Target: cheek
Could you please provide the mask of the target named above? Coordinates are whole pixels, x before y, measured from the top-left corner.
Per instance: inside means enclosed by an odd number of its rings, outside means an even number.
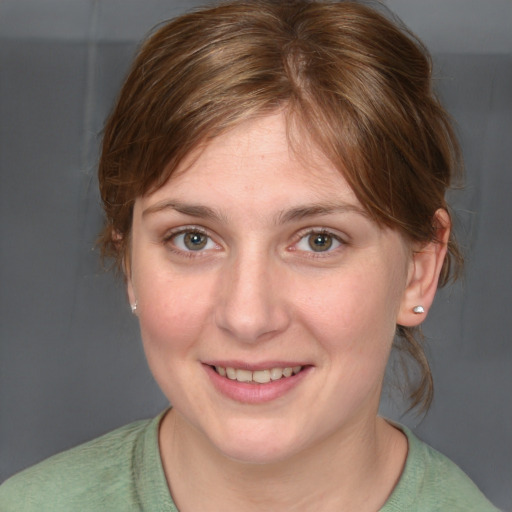
[[[151,352],[167,353],[185,350],[190,347],[210,320],[211,316],[211,309],[208,299],[208,282],[200,278],[183,280],[176,276],[160,276],[142,276],[141,283],[148,283],[139,289],[139,319],[142,338],[149,359]]]
[[[190,387],[184,394],[184,382],[191,381],[194,376],[192,363],[198,359],[197,351],[199,347],[198,340],[204,338],[204,331],[210,317],[210,309],[205,297],[206,293],[197,293],[198,287],[188,281],[184,284],[177,278],[148,279],[149,287],[140,289],[139,321],[143,346],[149,368],[158,384],[172,405],[185,407],[187,397],[193,396],[196,390]]]
[[[394,334],[400,294],[392,279],[387,279],[382,271],[369,271],[367,267],[364,271],[341,272],[337,275],[326,277],[325,282],[317,280],[313,286],[297,287],[296,294],[302,297],[299,303],[304,320],[317,335],[316,337],[339,348],[342,346],[348,349],[360,350],[369,344],[379,344],[384,340],[390,341]]]
[[[324,384],[325,393],[337,396],[340,402],[337,407],[340,411],[349,409],[371,397],[379,396],[380,391],[395,332],[396,318],[400,293],[396,281],[378,266],[373,269],[367,265],[363,271],[356,270],[341,272],[324,283],[319,282],[313,293],[307,294],[308,300],[303,300],[302,317],[307,329],[320,345],[324,363],[332,368],[328,378]],[[343,397],[339,392],[340,388],[344,390]]]

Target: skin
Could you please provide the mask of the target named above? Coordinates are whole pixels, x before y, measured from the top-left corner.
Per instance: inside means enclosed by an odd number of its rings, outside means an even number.
[[[300,157],[289,148],[284,117],[279,113],[243,124],[218,137],[188,159],[164,186],[135,202],[127,278],[129,301],[136,302],[145,352],[154,377],[173,406],[160,425],[160,448],[164,469],[174,498],[180,510],[316,510],[320,499],[324,510],[378,510],[385,502],[403,471],[408,443],[401,432],[377,416],[384,373],[397,323],[413,326],[424,320],[411,312],[415,305],[431,306],[446,246],[443,242],[419,248],[409,246],[398,232],[378,227],[367,216],[340,172],[305,142],[308,158]],[[262,403],[245,403],[226,396],[213,385],[205,364],[227,360],[250,366],[282,362],[308,367],[297,383],[279,397]],[[447,240],[449,224],[444,212],[439,210],[440,240]],[[206,245],[199,250],[186,243],[185,234]],[[309,242],[320,234],[322,251],[314,252]]]

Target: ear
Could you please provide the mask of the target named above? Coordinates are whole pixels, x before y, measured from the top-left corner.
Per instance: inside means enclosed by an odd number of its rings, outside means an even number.
[[[137,303],[136,296],[135,294],[131,276],[131,273],[127,273],[125,270],[125,275],[127,291],[127,294],[130,306],[132,306]],[[124,265],[123,263],[123,267],[124,269]]]
[[[128,251],[123,258],[123,270],[125,277],[126,286],[128,299],[130,305],[132,309],[132,313],[136,314],[136,308],[137,302],[136,295],[134,289],[132,277],[130,257]]]
[[[413,247],[413,252],[409,268],[407,284],[401,303],[397,320],[398,325],[410,327],[417,326],[423,322],[433,302],[437,289],[439,277],[443,264],[446,255],[451,226],[449,214],[445,209],[437,209],[433,219],[436,229],[436,239],[423,245]],[[412,310],[417,306],[422,306],[425,312],[418,314]]]
[[[122,269],[124,276],[127,289],[127,294],[130,305],[136,304],[136,298],[133,287],[131,271],[131,251],[128,243],[124,248],[121,248],[122,236],[119,232],[113,231],[112,237],[115,242],[119,244],[120,250],[123,250],[124,252],[122,259]]]

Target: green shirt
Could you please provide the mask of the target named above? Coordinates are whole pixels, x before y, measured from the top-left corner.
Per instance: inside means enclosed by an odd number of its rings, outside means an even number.
[[[162,414],[155,419],[135,422],[87,443],[52,457],[45,461],[16,475],[0,486],[0,511],[5,512],[84,512],[115,511],[178,512],[170,494],[164,473],[158,447],[158,429]],[[454,463],[416,438],[407,428],[401,427],[408,438],[409,450],[404,471],[394,491],[380,512],[498,512],[473,483]]]

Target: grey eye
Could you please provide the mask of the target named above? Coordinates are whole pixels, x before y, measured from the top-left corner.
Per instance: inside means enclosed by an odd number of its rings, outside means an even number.
[[[333,237],[330,235],[322,233],[313,233],[308,236],[308,244],[311,249],[316,252],[320,252],[329,250],[333,244]]]
[[[207,245],[208,237],[202,233],[196,232],[188,232],[184,234],[183,242],[186,247],[190,250],[195,251],[203,249]]]
[[[310,232],[302,237],[297,244],[296,247],[299,251],[320,253],[323,252],[328,252],[339,247],[343,242],[336,236],[330,233],[318,232]]]
[[[198,252],[204,250],[213,249],[217,246],[208,235],[199,231],[185,231],[175,234],[172,238],[173,245],[178,249],[185,252]]]

